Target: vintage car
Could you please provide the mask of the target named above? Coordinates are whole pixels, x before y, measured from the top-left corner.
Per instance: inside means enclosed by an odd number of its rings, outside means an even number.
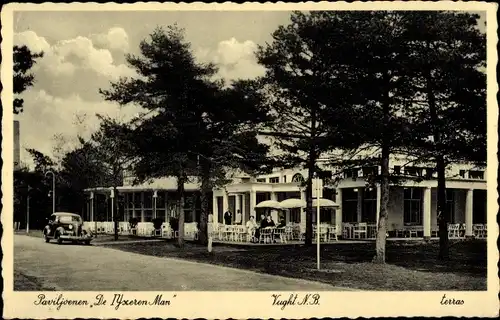
[[[92,234],[86,230],[84,230],[82,218],[78,215],[73,213],[57,212],[50,216],[48,224],[43,230],[43,234],[45,242],[49,242],[51,239],[55,239],[60,245],[63,241],[82,242],[88,245],[92,239]]]

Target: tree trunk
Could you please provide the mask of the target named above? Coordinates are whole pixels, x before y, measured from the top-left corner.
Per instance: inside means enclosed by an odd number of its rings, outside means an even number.
[[[179,195],[178,212],[178,241],[177,241],[179,248],[183,248],[184,246],[184,223],[185,219],[184,214],[184,208],[185,202],[184,187],[185,179],[183,175],[182,175],[178,177],[177,186],[177,191]]]
[[[387,209],[389,201],[389,162],[390,152],[388,146],[383,146],[382,150],[381,169],[382,178],[381,185],[381,195],[380,210],[378,224],[377,228],[376,247],[376,254],[374,258],[372,262],[384,264],[385,262],[386,240],[387,228],[388,210]]]
[[[439,240],[439,245],[440,243],[438,258],[441,260],[449,260],[449,243],[447,226],[448,222],[446,203],[446,180],[445,173],[446,166],[443,154],[441,148],[441,134],[438,121],[439,121],[437,110],[436,101],[433,89],[432,79],[430,71],[428,69],[426,77],[427,100],[428,99],[431,122],[433,133],[434,143],[436,147],[434,151],[436,154],[436,165],[438,177],[437,213]]]
[[[449,252],[448,225],[448,217],[446,205],[446,185],[445,168],[446,168],[444,159],[442,155],[438,155],[436,159],[437,165],[438,182],[437,211],[438,226],[439,240],[439,253],[438,258],[441,260],[449,260]]]
[[[202,169],[201,194],[201,200],[200,198],[201,206],[200,222],[199,239],[199,243],[203,245],[207,245],[208,241],[208,214],[210,210],[209,206],[208,195],[211,191],[210,176],[210,168],[208,164],[202,162]]]
[[[390,75],[386,74],[384,78],[387,90],[385,92],[383,99],[383,121],[385,126],[382,138],[381,163],[381,174],[382,178],[381,183],[381,199],[379,211],[379,217],[377,229],[376,244],[376,254],[373,259],[373,263],[385,264],[386,241],[387,227],[388,211],[387,209],[389,201],[389,178],[390,174],[389,170],[391,135],[388,129],[391,127],[390,118],[390,104],[389,100],[390,84]]]

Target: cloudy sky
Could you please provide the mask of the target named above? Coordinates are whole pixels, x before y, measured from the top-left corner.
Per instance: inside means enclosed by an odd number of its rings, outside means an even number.
[[[15,117],[21,121],[21,148],[33,148],[56,157],[73,145],[77,135],[88,136],[99,125],[94,113],[102,113],[127,120],[139,111],[133,107],[123,107],[104,101],[98,92],[99,88],[107,88],[110,82],[122,76],[130,76],[135,74],[125,63],[125,53],[138,53],[139,42],[148,37],[155,27],[176,24],[185,29],[187,41],[191,42],[193,52],[200,61],[217,63],[220,69],[219,76],[228,80],[240,78],[252,78],[262,74],[264,70],[255,61],[254,52],[257,45],[271,41],[271,33],[280,25],[288,25],[290,13],[283,11],[271,12],[265,11],[253,12],[137,11],[122,12],[17,12],[14,16],[14,44],[25,44],[35,52],[44,51],[45,55],[33,68],[36,79],[35,85],[24,93],[24,113]],[[31,162],[26,152],[22,151],[21,158],[24,162]],[[484,17],[480,23],[483,30]]]
[[[50,155],[58,148],[68,149],[78,134],[87,136],[99,125],[94,113],[102,113],[126,119],[134,115],[138,110],[133,107],[123,107],[104,101],[98,92],[98,88],[107,88],[110,82],[121,76],[131,76],[135,74],[125,63],[125,53],[138,53],[139,42],[147,37],[156,26],[166,26],[177,23],[179,27],[184,28],[187,41],[191,42],[193,52],[200,61],[212,61],[220,66],[219,76],[228,80],[240,78],[251,78],[263,74],[263,69],[255,61],[254,52],[257,45],[271,40],[271,34],[279,25],[288,24],[290,12],[171,12],[151,11],[151,12],[17,12],[14,17],[14,44],[25,44],[33,51],[44,51],[45,55],[33,68],[36,79],[35,85],[24,93],[24,113],[15,117],[21,121],[21,148],[34,148]],[[30,162],[26,153],[22,151],[22,161]]]

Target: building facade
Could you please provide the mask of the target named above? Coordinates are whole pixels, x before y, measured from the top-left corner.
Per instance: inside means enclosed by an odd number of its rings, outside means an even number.
[[[253,177],[243,174],[233,174],[232,182],[222,188],[214,189],[211,198],[212,218],[214,223],[224,223],[224,213],[229,210],[234,214],[230,224],[245,224],[252,215],[259,220],[261,214],[270,214],[275,221],[283,219],[288,223],[305,224],[305,210],[300,208],[280,211],[256,208],[257,203],[267,200],[281,201],[292,198],[305,200],[305,191],[304,182],[307,178],[307,171],[302,169],[276,170],[269,174]],[[400,176],[399,183],[390,186],[387,226],[389,233],[414,228],[425,238],[437,235],[437,177],[434,167],[430,165],[417,167],[405,165],[406,160],[391,159],[391,172],[393,176]],[[321,209],[320,222],[337,226],[337,233],[342,236],[343,224],[367,223],[373,227],[378,223],[381,197],[380,186],[374,185],[370,186],[367,182],[369,176],[380,173],[380,167],[366,167],[341,171],[339,179],[313,180],[313,198],[319,188],[319,197],[334,200],[339,207],[335,209]],[[446,192],[449,223],[464,225],[466,236],[472,236],[473,224],[486,224],[487,207],[486,202],[486,168],[478,168],[468,165],[453,165],[447,169]],[[177,216],[176,206],[178,202],[175,179],[165,178],[146,185],[133,186],[129,180],[124,181],[124,186],[118,188],[121,206],[118,213],[120,220],[127,221],[131,218],[136,218],[140,221],[147,222],[159,217],[166,221]],[[92,220],[110,221],[113,214],[108,208],[112,193],[106,187],[87,190],[89,197],[85,219]],[[189,182],[186,186],[186,202],[184,208],[186,222],[199,221],[201,205],[199,199],[199,185]],[[312,219],[316,223],[316,213]],[[93,201],[99,197],[104,200]]]

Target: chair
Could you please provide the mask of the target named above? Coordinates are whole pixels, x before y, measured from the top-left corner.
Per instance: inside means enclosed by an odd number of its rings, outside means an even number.
[[[337,240],[338,242],[337,231],[337,227],[336,225],[334,226],[329,226],[328,229],[328,241],[333,241],[334,238],[336,242]]]
[[[474,237],[479,238],[484,238],[486,233],[486,230],[485,225],[481,224],[474,224],[473,227],[473,233]]]
[[[320,225],[319,228],[319,234],[320,242],[322,241],[326,241],[327,237],[327,234],[328,230],[326,225]],[[315,224],[313,227],[313,239],[315,240],[318,238],[317,227]]]
[[[293,240],[294,236],[294,226],[292,225],[289,225],[285,226],[285,235],[284,235],[287,241],[289,241]]]
[[[275,228],[273,232],[274,240],[278,241],[277,240],[278,237],[280,241],[282,243],[287,243],[286,233],[285,231],[285,227],[281,228]]]
[[[298,228],[298,235],[299,241],[304,241],[305,239],[305,228],[306,228],[304,224],[300,224]]]
[[[358,223],[358,224],[354,226],[353,235],[354,235],[354,239],[361,239],[363,234],[365,236],[362,238],[366,238],[367,236],[367,223]]]
[[[173,232],[169,223],[167,222],[163,222],[165,223],[162,223],[160,231],[161,231],[160,237],[161,236],[162,238],[166,238],[168,239],[172,238]]]
[[[413,226],[410,226],[406,228],[406,232],[409,238],[416,237],[418,237],[418,230],[417,228]]]
[[[342,238],[344,239],[348,239],[352,238],[352,232],[353,226],[349,223],[343,223],[342,226]]]
[[[248,230],[246,234],[246,241],[249,242],[256,242],[257,240],[255,236],[256,232],[256,230],[257,229],[253,228],[249,230]]]
[[[460,237],[460,225],[458,224],[448,224],[448,237],[451,239],[455,239]]]
[[[244,239],[246,234],[247,234],[246,228],[247,227],[238,225],[239,226],[235,226],[233,230],[233,239],[238,242],[243,242],[243,238]]]
[[[272,243],[273,241],[273,228],[271,227],[267,227],[260,230],[259,240],[259,244],[261,242],[268,243]]]

